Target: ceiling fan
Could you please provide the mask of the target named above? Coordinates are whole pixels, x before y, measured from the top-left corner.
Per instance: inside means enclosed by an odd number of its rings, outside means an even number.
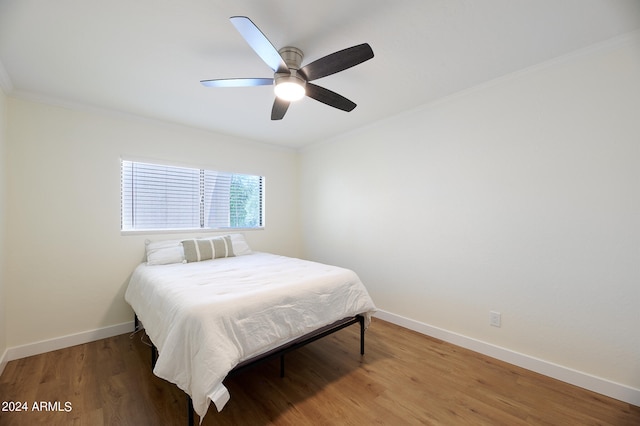
[[[325,104],[344,111],[350,111],[357,107],[355,103],[344,97],[332,91],[309,82],[336,73],[352,67],[373,58],[374,54],[370,46],[366,43],[347,48],[333,53],[301,67],[303,53],[300,49],[288,46],[277,50],[255,24],[248,17],[240,16],[230,17],[231,22],[250,46],[258,55],[274,72],[274,78],[242,78],[202,80],[202,85],[210,87],[243,87],[269,85],[274,85],[274,91],[276,95],[271,114],[271,120],[282,120],[291,102],[307,96]]]

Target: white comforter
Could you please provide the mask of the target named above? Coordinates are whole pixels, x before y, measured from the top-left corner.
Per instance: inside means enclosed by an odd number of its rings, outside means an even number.
[[[265,253],[255,252],[249,255],[192,263],[148,266],[144,264],[139,265],[132,275],[124,298],[133,308],[160,353],[154,371],[156,375],[177,385],[192,397],[194,409],[202,419],[211,401],[221,410],[229,399],[229,393],[222,383],[229,371],[242,361],[265,352],[312,331],[346,317],[363,313],[367,326],[375,307],[365,288],[355,273],[347,269]]]

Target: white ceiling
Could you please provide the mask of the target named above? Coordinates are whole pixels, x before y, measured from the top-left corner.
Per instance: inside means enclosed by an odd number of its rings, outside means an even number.
[[[0,87],[13,96],[108,109],[178,123],[253,140],[293,147],[299,147],[340,134],[501,76],[626,33],[640,29],[640,0],[325,0],[321,1],[289,0],[109,0],[0,0]],[[353,112],[345,113],[308,98],[291,105],[283,121],[270,121],[273,94],[271,86],[240,88],[206,88],[198,82],[203,79],[238,77],[272,77],[272,72],[251,49],[228,20],[231,15],[248,15],[277,48],[292,44],[305,52],[303,65],[335,51],[368,41],[376,56],[368,62],[313,82],[339,93],[359,104]]]

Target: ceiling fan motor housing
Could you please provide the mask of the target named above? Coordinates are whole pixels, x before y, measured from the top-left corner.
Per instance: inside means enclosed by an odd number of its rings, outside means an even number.
[[[304,56],[302,51],[294,47],[288,46],[280,49],[278,52],[289,68],[291,70],[295,69],[296,70],[300,69],[302,61]]]
[[[300,85],[300,86],[305,87],[306,83],[306,79],[293,68],[290,73],[274,73],[274,80],[275,86],[286,82],[293,83]]]
[[[293,99],[298,99],[304,95],[304,89],[306,85],[306,79],[303,74],[298,73],[304,56],[302,51],[297,48],[288,46],[281,48],[278,52],[284,61],[289,69],[289,72],[276,72],[274,75],[274,81],[276,89],[276,94],[280,93],[279,97],[288,97],[278,90],[281,89],[285,86],[296,85],[303,89],[297,89],[298,94],[293,96]]]
[[[303,74],[298,73],[304,56],[302,51],[294,47],[288,46],[282,48],[278,51],[281,56],[288,67],[290,72],[284,72],[282,73],[276,72],[274,76],[275,83],[276,85],[287,82],[297,84],[303,87],[306,85],[306,79]]]

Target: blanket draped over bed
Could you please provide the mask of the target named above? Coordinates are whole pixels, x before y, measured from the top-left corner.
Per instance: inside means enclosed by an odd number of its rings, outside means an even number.
[[[240,362],[270,350],[326,325],[346,317],[363,314],[367,326],[375,307],[363,284],[354,272],[343,268],[265,253],[254,252],[248,255],[199,262],[149,266],[143,263],[134,270],[124,297],[133,308],[159,352],[154,374],[177,385],[192,398],[194,409],[201,418],[205,415],[211,401],[221,410],[231,397],[222,382],[228,373]]]

